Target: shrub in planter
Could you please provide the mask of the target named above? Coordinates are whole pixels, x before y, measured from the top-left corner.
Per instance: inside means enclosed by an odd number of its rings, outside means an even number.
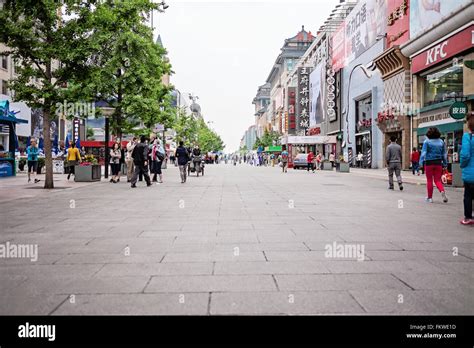
[[[38,160],[37,174],[41,174],[42,168],[44,167],[45,163],[45,158],[43,157],[39,157]]]
[[[26,165],[27,160],[25,158],[21,158],[19,161],[18,166],[19,170],[22,171],[23,171]]]

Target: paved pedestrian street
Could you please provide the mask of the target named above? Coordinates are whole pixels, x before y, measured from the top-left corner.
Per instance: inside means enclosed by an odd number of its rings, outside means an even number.
[[[0,259],[0,314],[5,315],[40,315],[131,314],[135,315],[325,314],[472,314],[474,310],[474,229],[458,224],[462,214],[462,190],[448,189],[449,204],[442,203],[439,193],[435,193],[433,204],[424,203],[425,185],[406,183],[404,192],[387,190],[387,180],[354,173],[290,171],[283,175],[278,168],[207,164],[205,177],[191,177],[181,185],[178,169],[170,166],[164,172],[164,184],[147,188],[142,181],[135,190],[125,182],[114,184],[105,181],[54,191],[26,197],[27,185],[15,185],[19,198],[0,202],[2,226],[0,241],[3,246],[38,245],[37,260],[11,257]],[[403,172],[406,178],[413,179],[411,173]]]

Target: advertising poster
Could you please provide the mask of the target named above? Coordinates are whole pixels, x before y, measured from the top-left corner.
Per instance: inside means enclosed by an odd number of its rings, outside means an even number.
[[[386,32],[387,22],[387,4],[386,0],[361,0],[354,8],[344,21],[336,32],[333,38],[332,61],[334,70],[337,71],[350,63],[377,42],[377,39],[384,36]]]
[[[323,63],[319,64],[316,67],[310,75],[310,112],[309,127],[312,128],[322,123],[324,119],[323,102],[322,83]]]
[[[410,38],[412,39],[430,27],[442,21],[443,19],[448,17],[451,13],[473,0],[410,0]]]

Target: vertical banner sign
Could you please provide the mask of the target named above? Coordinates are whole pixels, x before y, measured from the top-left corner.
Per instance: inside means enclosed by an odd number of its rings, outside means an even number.
[[[73,132],[74,144],[76,144],[78,139],[79,139],[80,120],[79,118],[78,118],[74,118],[73,123]]]
[[[310,104],[309,95],[309,69],[305,67],[301,68],[298,68],[298,77],[297,98],[296,115],[298,134],[301,135],[306,135],[309,124],[309,108]]]
[[[288,90],[288,134],[293,134],[293,136],[296,132],[296,88],[294,87],[289,87]]]
[[[336,98],[335,91],[335,73],[333,69],[329,66],[327,70],[326,89],[327,89],[326,98],[326,102],[327,114],[330,122],[331,121],[335,121],[337,118],[335,110],[336,105],[335,98]]]

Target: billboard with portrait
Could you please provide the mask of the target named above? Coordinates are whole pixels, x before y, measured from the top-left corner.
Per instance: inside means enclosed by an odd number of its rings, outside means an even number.
[[[323,67],[323,62],[322,64],[317,65],[310,75],[309,79],[310,89],[310,112],[309,127],[311,128],[315,127],[323,122],[324,118],[323,109],[323,92],[322,85],[323,79],[322,75],[324,70]]]
[[[410,39],[413,39],[427,29],[436,24],[449,17],[451,13],[471,2],[473,0],[410,0]]]

